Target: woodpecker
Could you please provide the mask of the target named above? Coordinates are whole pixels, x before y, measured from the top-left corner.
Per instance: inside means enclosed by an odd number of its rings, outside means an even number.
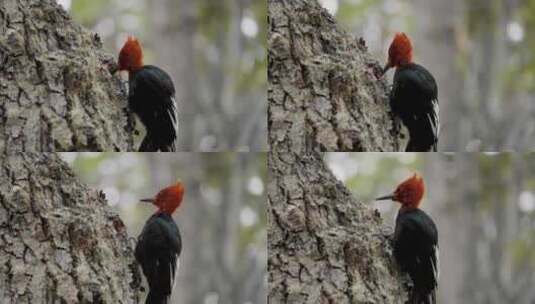
[[[394,245],[394,256],[402,271],[408,273],[413,282],[413,288],[408,303],[413,304],[435,304],[439,273],[439,260],[438,239],[437,230],[434,222],[429,215],[419,208],[422,199],[424,194],[424,182],[422,176],[415,174],[401,183],[392,194],[377,198],[376,200],[393,200],[401,204],[396,220],[393,245]]]
[[[396,68],[390,99],[390,105],[394,113],[399,116],[409,132],[409,141],[406,148],[406,152],[420,152],[437,151],[438,138],[440,130],[439,119],[439,108],[437,95],[438,93],[437,84],[432,74],[422,66],[417,64],[412,61],[412,44],[406,33],[396,33],[388,52],[388,61],[383,70],[383,74],[387,72],[392,66]]]
[[[139,117],[146,129],[146,135],[141,144],[139,150],[141,152],[154,152],[158,151],[167,152],[176,150],[176,145],[178,129],[177,107],[175,99],[175,89],[171,78],[164,70],[152,65],[143,65],[143,57],[141,44],[135,37],[129,36],[126,42],[119,53],[119,58],[118,71],[128,71],[129,79],[129,92],[128,101],[130,109]]]
[[[139,237],[135,250],[135,255],[136,259],[141,266],[149,286],[149,292],[145,304],[165,304],[169,301],[174,285],[179,266],[179,258],[182,248],[181,236],[178,228],[172,217],[173,212],[181,205],[184,193],[184,185],[180,182],[161,190],[153,199],[142,199],[141,202],[150,202],[159,208],[147,221]]]

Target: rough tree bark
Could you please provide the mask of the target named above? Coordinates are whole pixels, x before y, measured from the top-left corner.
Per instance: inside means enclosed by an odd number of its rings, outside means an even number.
[[[90,32],[75,24],[61,7],[53,0],[11,0],[0,2],[0,152],[27,151],[122,151],[133,150],[133,120],[126,109],[126,95],[118,77],[112,76],[107,67],[113,62],[113,58],[101,50],[102,44],[98,35]]]
[[[88,189],[78,181],[70,169],[56,154],[46,153],[18,153],[14,155],[0,157],[0,256],[0,303],[137,303],[140,299],[141,277],[129,243],[126,228],[118,215],[111,211],[102,192]]]
[[[336,179],[323,162],[319,153],[315,152],[298,156],[292,153],[278,153],[273,151],[269,153],[268,166],[268,236],[269,300],[273,303],[404,303],[407,297],[405,279],[399,272],[395,263],[391,256],[391,247],[388,235],[393,232],[382,229],[380,216],[378,212],[353,198],[350,192]]]
[[[397,151],[401,149],[400,125],[390,112],[387,96],[388,87],[385,80],[379,77],[381,66],[368,52],[363,39],[357,40],[339,28],[331,15],[314,0],[268,0],[268,24],[269,28],[268,45],[268,97],[269,107],[268,114],[269,140],[271,149],[298,151],[312,150],[321,151]]]

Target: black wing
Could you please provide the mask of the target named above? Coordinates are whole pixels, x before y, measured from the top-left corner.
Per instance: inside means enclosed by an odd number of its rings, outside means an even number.
[[[136,260],[141,264],[143,272],[147,279],[152,294],[164,296],[169,296],[173,288],[175,278],[179,264],[179,258],[181,250],[181,238],[177,227],[170,216],[154,215],[146,224],[138,240],[135,251]]]
[[[421,210],[415,210],[404,213],[400,213],[396,222],[396,229],[394,239],[394,254],[398,263],[403,271],[408,272],[413,282],[416,289],[420,290],[421,294],[431,294],[436,288],[438,283],[439,271],[438,238],[436,227],[431,218]]]
[[[436,82],[434,78],[426,69],[419,65],[413,64],[403,67],[397,70],[394,77],[394,85],[392,89],[390,101],[392,109],[402,120],[409,130],[413,142],[408,144],[412,151],[421,151],[436,150],[440,130],[439,115],[439,108],[437,95],[438,91]]]
[[[174,144],[177,138],[178,126],[177,107],[175,99],[175,89],[172,81],[169,75],[158,67],[147,65],[140,70],[134,73],[130,81],[129,100],[129,104],[132,110],[138,115],[145,126],[152,142],[156,148],[161,147],[166,151],[174,150]]]

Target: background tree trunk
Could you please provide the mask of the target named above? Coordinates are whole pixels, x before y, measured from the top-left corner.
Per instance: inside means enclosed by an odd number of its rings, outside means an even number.
[[[269,297],[273,303],[404,303],[407,296],[403,278],[398,271],[392,258],[389,236],[393,231],[382,231],[379,213],[361,202],[356,201],[342,183],[337,180],[325,165],[318,152],[298,156],[292,153],[278,153],[273,151],[269,153],[268,166],[268,247]]]
[[[393,118],[388,102],[386,81],[379,76],[381,65],[369,55],[363,39],[355,39],[338,27],[333,17],[315,1],[295,0],[268,0],[268,25],[269,29],[268,42],[268,113],[269,141],[272,149],[295,151],[313,150],[320,151],[397,151],[402,149],[399,123]]]
[[[247,0],[219,1],[164,0],[151,3],[150,20],[156,34],[150,36],[150,42],[154,49],[157,64],[168,68],[176,83],[181,124],[192,130],[183,134],[180,139],[180,147],[186,151],[226,151],[230,150],[249,151],[261,151],[266,149],[266,93],[265,85],[260,95],[251,95],[247,90],[241,89],[240,74],[247,51],[248,41],[244,38],[240,24],[245,12],[254,9],[253,1]],[[215,52],[218,58],[211,58],[217,62],[207,62],[198,55],[207,52]],[[212,33],[213,38],[204,37],[206,32]],[[260,23],[258,27],[265,27],[265,23]]]
[[[465,80],[459,76],[462,72],[460,65],[455,63],[459,54],[463,52],[461,41],[466,38],[462,26],[465,22],[464,15],[465,7],[461,0],[442,1],[438,0],[414,0],[411,7],[417,17],[413,19],[415,24],[414,29],[410,34],[414,40],[415,61],[422,64],[431,71],[438,84],[438,98],[440,106],[441,130],[438,151],[464,151],[473,133],[472,119],[466,119],[460,123],[449,118],[454,117],[465,117],[470,112],[463,100]]]
[[[165,67],[175,81],[179,115],[181,119],[180,123],[186,126],[195,126],[194,132],[199,132],[200,127],[196,123],[196,115],[201,111],[197,108],[199,103],[198,93],[197,72],[194,59],[195,55],[195,33],[197,29],[197,5],[194,1],[184,0],[161,0],[150,4],[151,8],[148,12],[149,19],[154,30],[154,34],[149,37],[155,51],[156,65]],[[199,151],[198,143],[194,143],[195,139],[201,138],[201,133],[195,133],[187,132],[179,138],[180,150],[191,151]]]
[[[0,157],[0,250],[0,303],[137,303],[140,299],[141,277],[129,243],[126,228],[121,220],[108,206],[102,192],[89,189],[78,181],[68,166],[56,154],[42,153],[38,154],[29,153]]]
[[[120,151],[133,150],[133,121],[126,108],[126,96],[118,77],[111,76],[108,67],[115,59],[101,51],[102,45],[98,35],[87,31],[73,22],[63,9],[53,0],[0,1],[0,126],[0,153],[7,151],[103,151]]]

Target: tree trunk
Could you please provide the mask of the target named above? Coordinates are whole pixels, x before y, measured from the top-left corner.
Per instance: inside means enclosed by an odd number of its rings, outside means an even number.
[[[126,108],[126,96],[119,78],[111,75],[108,67],[113,65],[115,59],[101,50],[102,44],[98,35],[87,31],[73,22],[63,9],[53,0],[0,1],[0,153],[18,151],[120,151],[133,150],[133,135],[134,123]]]
[[[401,149],[400,123],[391,115],[387,94],[388,88],[385,80],[380,75],[381,65],[368,54],[363,38],[357,40],[339,28],[331,15],[314,0],[268,0],[268,25],[269,29],[268,44],[268,95],[269,109],[268,113],[269,141],[272,149],[296,151],[397,151]]]
[[[407,297],[405,279],[398,271],[391,254],[392,250],[389,237],[392,231],[382,231],[380,214],[364,203],[357,201],[347,189],[330,172],[317,152],[303,155],[299,157],[295,154],[270,152],[268,162],[268,236],[269,300],[274,303],[404,303]]]
[[[72,171],[56,154],[42,153],[25,153],[0,158],[0,252],[0,303],[137,303],[140,299],[141,277],[129,243],[126,228],[118,215],[111,211],[102,192],[90,189],[78,182]]]

